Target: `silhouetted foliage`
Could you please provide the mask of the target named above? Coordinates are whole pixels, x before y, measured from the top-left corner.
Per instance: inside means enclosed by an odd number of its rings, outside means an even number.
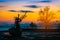
[[[54,14],[55,13],[50,12],[50,8],[48,6],[43,9],[44,10],[41,9],[39,13],[39,17],[38,21],[42,22],[42,25],[46,27],[46,29],[47,29],[51,21],[51,19],[52,21],[54,17],[55,19]]]
[[[11,35],[17,37],[21,37],[21,31],[19,23],[20,21],[19,14],[18,17],[15,18],[15,27],[10,29],[9,31]]]
[[[36,30],[37,26],[37,25],[32,22],[31,21],[30,26],[34,29],[35,28]]]
[[[10,34],[15,37],[21,37],[22,33],[20,26],[21,25],[19,25],[22,20],[26,17],[26,13],[21,17],[20,18],[18,13],[18,17],[15,17],[15,27],[14,28],[10,28],[9,31]]]

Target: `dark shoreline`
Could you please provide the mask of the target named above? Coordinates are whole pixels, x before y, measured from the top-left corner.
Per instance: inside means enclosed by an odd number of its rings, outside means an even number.
[[[24,29],[24,30],[22,30],[22,32],[27,32],[25,33],[26,36],[25,36],[25,38],[23,37],[22,38],[19,38],[19,37],[14,37],[13,36],[11,37],[12,36],[2,35],[2,33],[4,33],[9,31],[0,31],[0,40],[57,40],[60,39],[60,31],[59,31],[60,29],[48,29],[49,31],[43,31],[47,29]],[[2,36],[3,38],[1,38]],[[54,31],[51,31],[54,30]],[[29,34],[29,33],[31,33]],[[53,32],[53,33],[52,32]],[[57,33],[56,33],[57,32]],[[24,33],[23,33],[24,34]],[[26,33],[27,33],[27,34]],[[37,33],[37,34],[36,33]],[[52,33],[52,34],[51,33]],[[45,36],[45,37],[44,37]]]

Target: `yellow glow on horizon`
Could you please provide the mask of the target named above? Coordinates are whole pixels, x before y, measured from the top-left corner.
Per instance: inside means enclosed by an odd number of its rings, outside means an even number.
[[[18,16],[17,15],[17,11],[16,13],[14,12],[8,12],[5,10],[6,11],[2,11],[0,14],[0,21],[6,21],[11,22],[9,21],[13,22],[14,21],[14,17]],[[39,15],[38,14],[40,9],[33,9],[34,11],[34,13],[27,13],[27,17],[23,19],[22,23],[23,22],[37,22]],[[59,20],[60,22],[60,12],[54,12],[56,19],[53,20]],[[21,12],[20,16],[21,16],[25,13],[22,14]],[[31,9],[30,8],[30,10],[31,10]],[[54,11],[55,11],[55,10],[54,9]]]

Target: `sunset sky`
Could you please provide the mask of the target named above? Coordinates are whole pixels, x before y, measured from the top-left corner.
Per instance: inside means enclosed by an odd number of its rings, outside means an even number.
[[[27,17],[25,19],[24,18],[22,22],[37,22],[38,16],[39,18],[38,14],[40,9],[46,7],[44,6],[49,6],[51,10],[55,15],[56,19],[54,20],[60,20],[60,0],[0,0],[0,22],[7,22],[11,23],[14,22],[14,17],[16,17],[18,12],[10,12],[7,10],[17,10],[15,11],[22,10],[26,10],[35,11],[32,13],[27,13]],[[21,17],[24,13],[20,12],[21,14],[20,13]]]

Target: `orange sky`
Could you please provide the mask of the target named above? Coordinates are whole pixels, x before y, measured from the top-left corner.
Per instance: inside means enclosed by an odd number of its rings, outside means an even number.
[[[14,22],[14,17],[18,16],[17,15],[17,11],[16,13],[14,12],[1,11],[0,16],[0,21],[13,22]],[[32,13],[28,13],[26,18],[22,20],[24,21],[21,22],[37,22],[39,15],[38,16],[39,11]],[[60,20],[60,12],[54,12],[56,18],[53,20]],[[21,12],[20,16],[24,15],[22,14]],[[38,8],[38,10],[39,10],[39,9]]]
[[[37,22],[39,15],[38,15],[39,11],[41,8],[44,8],[45,6],[49,6],[51,8],[51,11],[55,14],[56,19],[53,20],[60,20],[60,12],[57,11],[60,11],[60,4],[59,4],[60,3],[60,0],[51,0],[52,2],[49,2],[47,1],[47,3],[43,2],[44,0],[43,1],[41,0],[40,1],[42,1],[41,3],[32,3],[31,1],[30,3],[27,3],[27,1],[12,1],[12,2],[10,2],[8,1],[8,2],[4,2],[0,4],[2,6],[5,6],[1,8],[0,6],[0,22],[2,21],[3,22],[4,21],[4,22],[14,22],[14,17],[16,17],[17,16],[17,12],[15,13],[14,12],[8,12],[8,10],[31,10],[31,11],[34,11],[34,13],[28,13],[27,16],[25,19],[24,18],[22,22]],[[35,5],[35,7],[38,6],[38,8],[29,8],[29,7],[23,7],[28,5]],[[39,0],[35,0],[35,1],[39,1]],[[21,17],[23,14],[21,13]],[[4,1],[4,0],[3,0]],[[33,1],[34,1],[34,0]]]

